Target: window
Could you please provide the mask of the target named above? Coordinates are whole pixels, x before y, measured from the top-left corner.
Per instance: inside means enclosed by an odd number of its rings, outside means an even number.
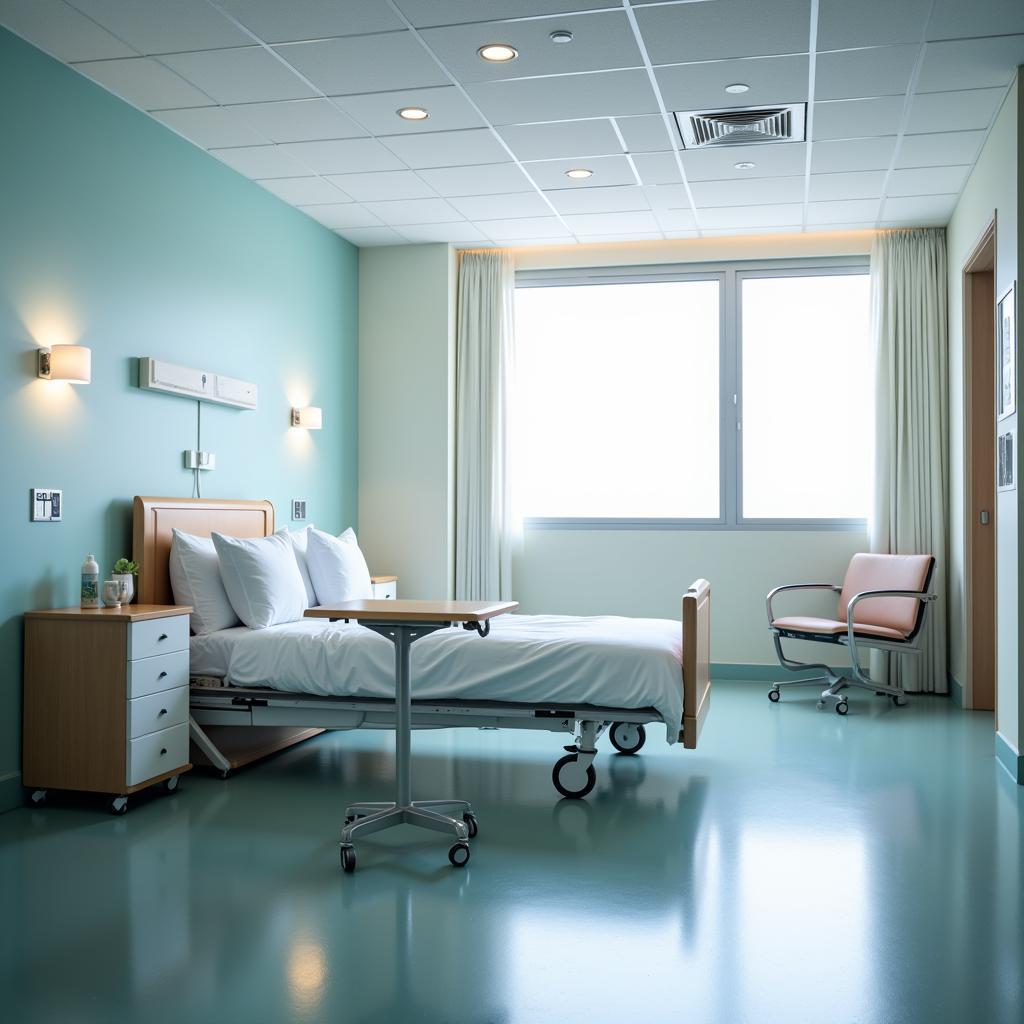
[[[514,502],[520,514],[539,525],[632,525],[718,527],[852,524],[866,517],[871,488],[873,422],[867,260],[845,260],[519,273],[516,294],[516,389]]]

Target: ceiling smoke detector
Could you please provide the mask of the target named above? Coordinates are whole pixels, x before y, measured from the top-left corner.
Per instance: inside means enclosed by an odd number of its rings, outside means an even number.
[[[784,106],[734,108],[717,111],[698,111],[674,112],[685,149],[694,149],[715,146],[733,146],[762,143],[805,142],[806,104],[793,104]]]

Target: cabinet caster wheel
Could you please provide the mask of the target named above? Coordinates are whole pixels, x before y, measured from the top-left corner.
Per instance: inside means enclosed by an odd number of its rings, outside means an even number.
[[[835,709],[837,714],[844,716],[848,714],[848,703],[844,700],[839,702],[838,702]]]
[[[160,785],[162,791],[166,794],[172,794],[177,791],[179,784],[179,777],[175,775],[163,780]]]
[[[579,754],[569,754],[557,761],[552,771],[552,781],[557,791],[564,797],[572,799],[578,799],[587,796],[593,789],[596,783],[596,773],[592,764],[587,766],[585,776],[578,764]]]
[[[634,755],[644,746],[646,739],[646,734],[644,726],[640,724],[618,722],[613,724],[609,734],[610,741],[617,751],[625,755]]]
[[[778,689],[773,688],[768,691],[768,697],[771,702],[775,703],[779,702],[781,695]]]
[[[48,793],[47,790],[36,790],[31,795],[30,799],[33,806],[40,807],[46,805]]]
[[[354,873],[356,866],[356,853],[354,847],[344,845],[340,847],[340,860],[342,868],[345,873]]]
[[[469,862],[470,856],[470,847],[466,842],[460,841],[453,845],[450,849],[448,855],[450,863],[455,867],[463,867]]]
[[[470,812],[463,813],[463,820],[467,826],[468,838],[472,839],[476,837],[479,831],[478,822],[474,814]]]
[[[110,799],[108,803],[108,810],[111,814],[120,816],[126,813],[128,808],[128,798],[125,796],[115,796]]]

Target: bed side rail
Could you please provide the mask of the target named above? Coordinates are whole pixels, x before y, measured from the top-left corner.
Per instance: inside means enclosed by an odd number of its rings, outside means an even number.
[[[698,579],[690,587],[682,599],[683,701],[683,721],[679,739],[687,749],[696,749],[700,732],[709,709],[711,692],[710,661],[711,617],[710,585],[707,580]]]

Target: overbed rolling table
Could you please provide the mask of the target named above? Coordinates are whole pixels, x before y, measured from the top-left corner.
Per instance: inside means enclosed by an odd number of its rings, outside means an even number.
[[[346,872],[355,871],[356,857],[353,841],[357,835],[368,835],[403,823],[455,835],[457,841],[448,852],[452,866],[462,867],[469,861],[470,851],[467,840],[477,833],[477,825],[469,802],[454,799],[411,801],[411,710],[410,649],[414,641],[433,632],[458,624],[486,638],[492,617],[518,609],[517,602],[393,600],[357,600],[335,606],[309,608],[306,617],[355,621],[392,641],[395,647],[396,717],[396,798],[395,802],[358,802],[347,807],[340,843],[341,865]],[[442,809],[461,811],[461,819],[442,813]]]

